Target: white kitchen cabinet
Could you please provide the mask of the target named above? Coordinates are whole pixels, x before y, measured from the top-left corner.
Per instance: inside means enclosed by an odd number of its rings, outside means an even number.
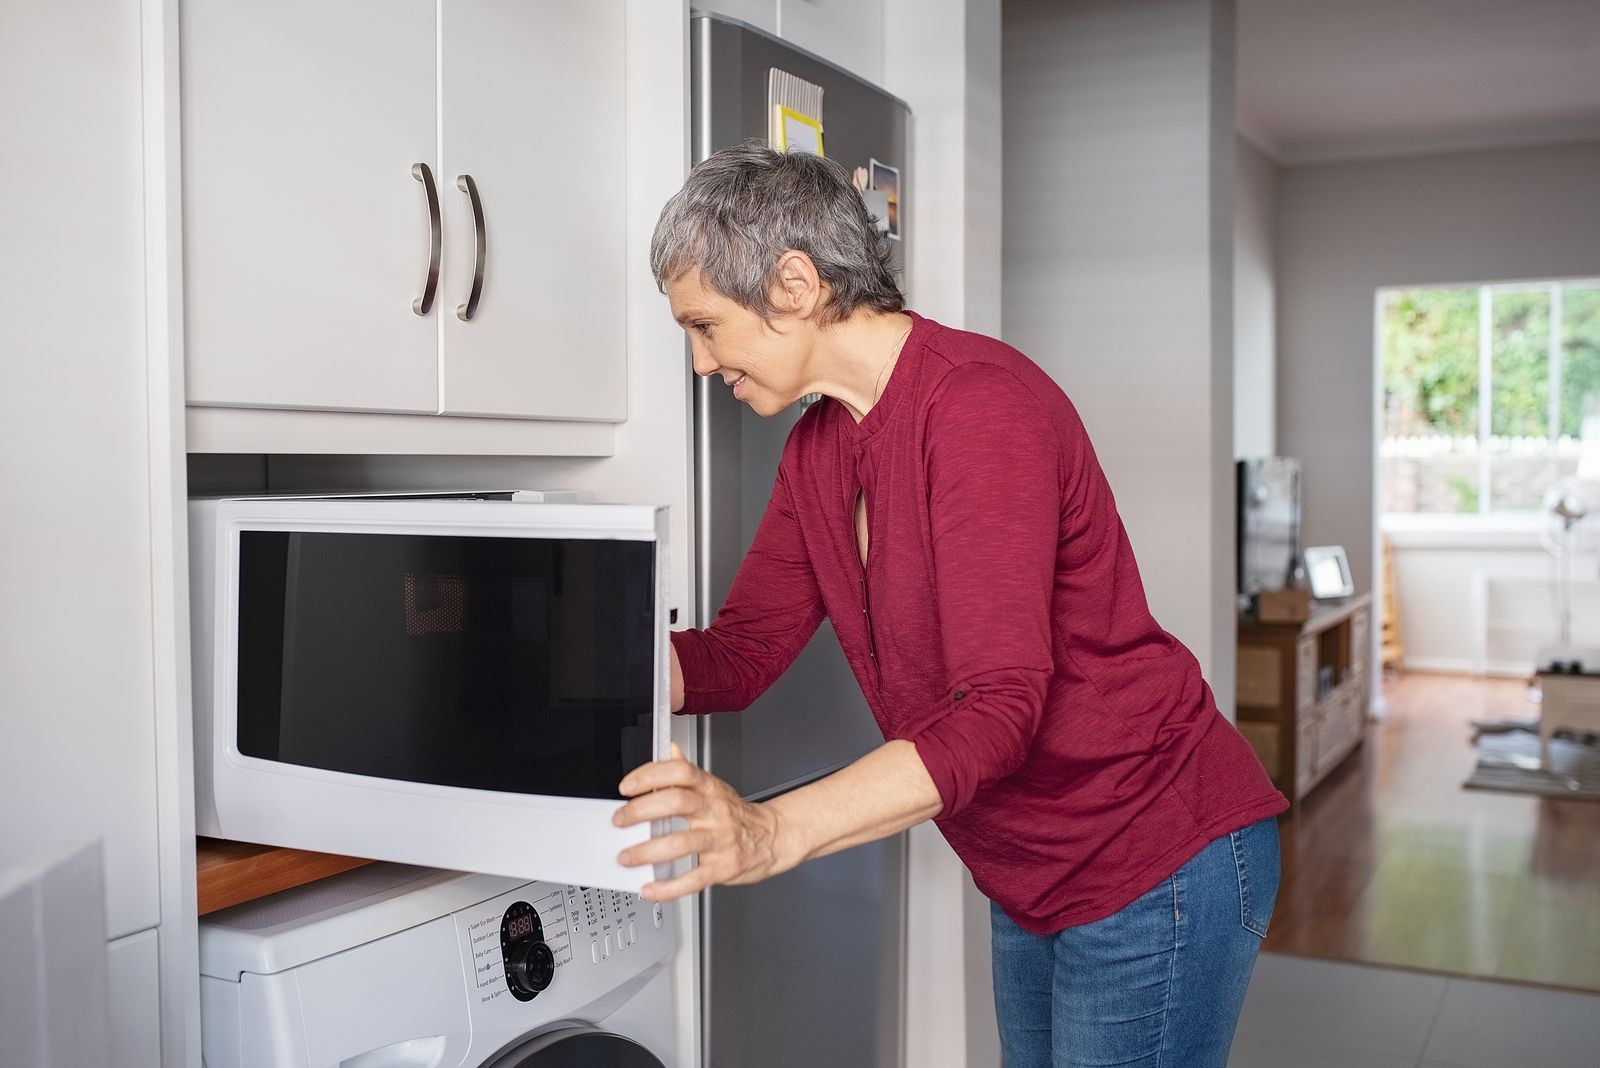
[[[429,260],[430,224],[425,185],[412,177],[413,166],[424,164],[437,180],[436,51],[435,0],[275,0],[271,3],[211,0],[180,5],[187,397],[191,404],[412,412],[437,411],[438,317],[415,315],[410,303],[424,291]]]
[[[83,3],[29,5],[28,15],[0,31],[0,99],[6,102],[5,148],[14,165],[0,171],[0,227],[7,245],[0,266],[0,491],[8,508],[0,539],[7,609],[0,618],[0,864],[46,854],[93,839],[103,840],[106,936],[116,937],[156,926],[160,922],[156,725],[152,662],[153,605],[150,419],[147,405],[139,13],[136,5],[98,0]]]
[[[181,5],[187,396],[191,406],[488,416],[524,419],[620,422],[625,418],[625,5],[619,0],[576,4],[559,0],[216,0]]]
[[[111,1040],[111,1068],[148,1068],[161,1063],[159,956],[157,932],[150,929],[109,943],[106,948],[107,985],[109,990],[109,1019]]]
[[[560,0],[443,0],[441,27],[442,145],[447,269],[441,295],[440,411],[454,414],[620,421],[625,418],[626,277],[625,10],[621,3]],[[481,236],[485,245],[479,298],[469,310]],[[476,187],[478,209],[463,186],[470,176]]]

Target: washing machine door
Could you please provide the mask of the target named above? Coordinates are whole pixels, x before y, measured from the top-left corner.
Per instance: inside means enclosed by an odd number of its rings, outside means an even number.
[[[504,1053],[484,1068],[665,1068],[664,1063],[638,1043],[622,1036],[590,1028],[572,1027],[541,1035]]]

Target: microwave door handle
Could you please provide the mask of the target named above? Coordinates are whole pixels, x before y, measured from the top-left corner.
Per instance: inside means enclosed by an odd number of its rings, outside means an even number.
[[[427,316],[430,312],[434,302],[439,280],[442,246],[442,233],[440,204],[434,179],[428,164],[419,162],[412,165],[411,176],[424,185],[430,228],[430,252],[423,293],[412,302],[413,312],[419,316]]]
[[[485,269],[486,247],[486,228],[481,201],[476,183],[471,174],[462,174],[456,178],[457,185],[468,197],[472,208],[474,223],[474,267],[472,283],[467,301],[457,307],[456,314],[462,321],[470,321],[476,314],[482,291]]]

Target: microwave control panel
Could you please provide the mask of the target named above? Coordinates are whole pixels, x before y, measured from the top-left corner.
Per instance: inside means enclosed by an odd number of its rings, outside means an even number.
[[[651,972],[670,959],[678,943],[671,909],[624,892],[535,882],[454,914],[468,980],[472,1015],[491,1021],[526,1019],[531,1012],[542,1018],[562,1018],[623,985],[632,977]]]

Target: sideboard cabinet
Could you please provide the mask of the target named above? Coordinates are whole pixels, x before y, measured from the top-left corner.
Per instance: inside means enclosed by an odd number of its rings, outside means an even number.
[[[1273,624],[1240,621],[1237,646],[1237,723],[1276,784],[1296,804],[1362,742],[1368,709],[1370,642],[1370,594],[1364,594],[1333,604],[1318,604],[1304,623]]]

